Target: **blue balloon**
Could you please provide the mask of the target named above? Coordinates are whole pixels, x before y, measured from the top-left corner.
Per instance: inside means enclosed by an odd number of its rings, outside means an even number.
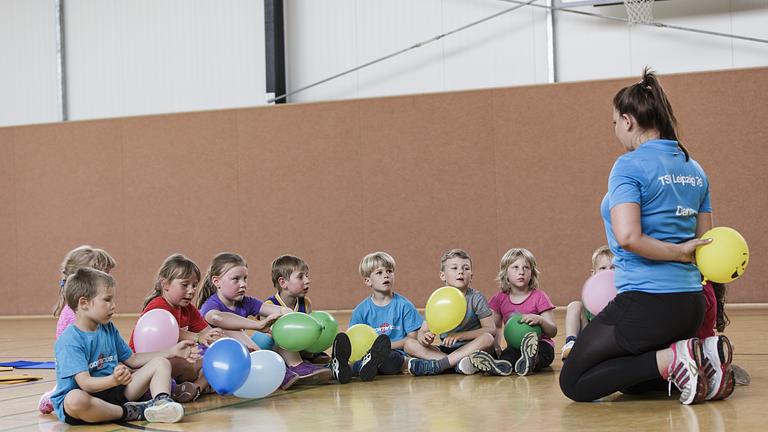
[[[234,395],[241,398],[261,398],[267,396],[272,393],[279,387],[283,380],[286,370],[286,366],[281,356],[272,351],[264,350],[250,353],[250,358],[251,364],[249,374],[245,382],[238,390],[234,392]]]
[[[272,350],[274,346],[274,341],[272,337],[267,334],[256,331],[251,337],[252,341],[262,349],[265,350]]]
[[[240,388],[247,378],[250,368],[250,359],[248,351],[244,345],[232,338],[221,338],[212,344],[208,349],[203,358],[203,372],[211,387],[218,393],[223,395],[230,394]]]

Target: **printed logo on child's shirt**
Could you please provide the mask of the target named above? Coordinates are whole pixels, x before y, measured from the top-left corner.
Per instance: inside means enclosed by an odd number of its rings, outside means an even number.
[[[116,355],[111,355],[106,358],[102,352],[97,360],[93,362],[88,365],[89,370],[99,370],[103,368],[105,364],[116,360]]]
[[[386,335],[390,334],[393,330],[397,329],[397,327],[389,323],[386,323],[386,322],[375,328],[376,332],[380,335]]]

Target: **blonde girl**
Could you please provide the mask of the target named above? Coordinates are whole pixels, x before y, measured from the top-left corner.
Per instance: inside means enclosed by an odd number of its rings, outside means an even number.
[[[522,248],[514,248],[507,251],[501,259],[497,279],[500,285],[500,291],[489,302],[497,329],[497,347],[503,336],[503,327],[514,313],[521,314],[519,321],[532,326],[540,326],[542,331],[541,338],[534,332],[529,332],[524,336],[520,347],[508,347],[501,352],[500,359],[509,361],[514,367],[516,373],[521,376],[530,374],[550,365],[554,358],[554,343],[551,339],[557,335],[557,328],[554,317],[554,306],[545,292],[539,288],[540,273],[535,257],[529,250]]]

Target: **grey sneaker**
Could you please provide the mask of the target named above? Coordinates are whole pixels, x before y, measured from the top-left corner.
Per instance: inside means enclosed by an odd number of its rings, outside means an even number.
[[[475,374],[479,370],[475,366],[471,361],[469,356],[468,356],[461,359],[454,369],[458,373],[466,375],[471,375]]]
[[[173,401],[168,397],[160,397],[162,398],[141,402],[128,402],[122,405],[126,411],[125,421],[138,421],[145,420],[151,422],[175,423],[181,420],[184,415],[184,410],[181,404]]]
[[[529,332],[523,336],[520,349],[521,357],[515,362],[515,371],[518,375],[523,376],[530,374],[533,370],[537,359],[538,351],[538,335],[534,332]]]
[[[416,358],[411,358],[408,362],[408,371],[411,375],[418,376],[432,375],[436,375],[440,373],[439,364],[437,360],[428,360]]]
[[[181,420],[184,415],[184,409],[181,404],[173,401],[169,398],[165,398],[157,400],[153,400],[151,405],[143,411],[147,421],[152,422],[171,423],[175,423]]]
[[[508,376],[512,374],[513,370],[512,364],[506,360],[495,360],[492,355],[484,351],[475,351],[468,356],[468,358],[476,369],[481,371],[490,375],[503,376]]]

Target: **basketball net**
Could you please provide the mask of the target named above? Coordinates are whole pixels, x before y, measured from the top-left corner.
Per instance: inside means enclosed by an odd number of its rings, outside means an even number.
[[[630,24],[649,24],[654,22],[652,11],[653,1],[655,0],[624,0],[624,2],[627,12]]]

